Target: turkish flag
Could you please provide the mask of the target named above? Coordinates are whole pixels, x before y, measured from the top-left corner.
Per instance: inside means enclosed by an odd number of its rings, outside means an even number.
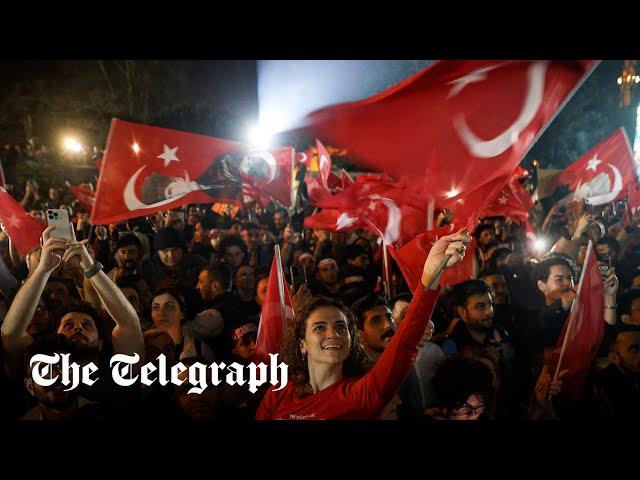
[[[629,211],[632,215],[636,213],[640,207],[640,191],[635,184],[628,187],[628,193],[627,206]]]
[[[567,184],[571,191],[575,192],[575,199],[585,199],[589,204],[600,205],[624,198],[627,194],[629,185],[635,185],[637,177],[635,164],[632,151],[624,128],[619,128],[613,135],[598,144],[561,172],[556,181],[556,187]]]
[[[0,187],[0,222],[20,255],[25,256],[31,249],[40,245],[40,240],[42,233],[46,227],[44,223],[30,216],[14,198],[2,187]]]
[[[80,204],[86,208],[88,212],[91,212],[95,201],[95,192],[88,187],[78,186],[69,185],[69,189],[76,198],[80,203]]]
[[[410,242],[401,248],[389,247],[389,252],[396,261],[405,280],[412,291],[414,291],[420,283],[425,262],[431,248],[437,239],[443,236],[452,234],[459,230],[456,225],[449,225],[420,235]],[[473,259],[476,247],[474,238],[470,243],[466,251],[465,257],[461,263],[444,270],[441,276],[440,285],[447,286],[454,285],[472,278],[474,273],[473,270]]]
[[[313,158],[314,153],[312,148],[308,148],[305,152],[297,152],[295,158],[296,163],[297,163],[306,167],[308,167],[310,164]]]
[[[568,407],[575,406],[580,398],[592,362],[604,337],[605,325],[603,318],[604,306],[603,283],[599,270],[592,243],[589,242],[578,288],[577,295],[556,346],[558,350],[553,360],[554,372],[558,363],[558,354],[566,343],[564,354],[560,359],[560,370],[569,369],[567,376],[563,378],[563,386],[558,398]]]
[[[333,218],[336,222],[330,230],[344,230],[348,227],[356,230],[356,222],[363,222],[372,231],[379,235],[387,245],[395,244],[401,246],[426,230],[426,205],[420,195],[415,196],[413,191],[407,189],[405,182],[394,182],[380,175],[361,175],[349,186],[337,194],[332,196],[316,179],[307,179],[310,204],[323,207],[322,217],[311,216],[305,219],[305,226],[312,228],[322,228],[317,225],[321,222],[326,223]],[[330,215],[327,210],[334,211]]]
[[[279,149],[271,151],[251,151],[238,142],[173,130],[132,123],[114,119],[111,126],[97,188],[95,206],[92,212],[91,223],[96,224],[112,223],[191,203],[209,203],[220,201],[228,203],[241,204],[244,184],[253,185],[280,196],[284,189],[280,183],[286,181],[290,192],[293,149]]]
[[[289,322],[293,319],[294,313],[287,283],[280,264],[279,255],[274,255],[268,281],[266,297],[262,309],[258,331],[254,356],[254,360],[259,360],[268,358],[268,354],[274,354],[279,352]],[[283,311],[281,300],[284,304],[285,319],[283,317]]]
[[[397,85],[367,99],[328,107],[311,113],[299,127],[309,134],[341,147],[346,147],[352,161],[391,174],[395,179],[409,178],[407,187],[419,193],[430,192],[438,208],[450,208],[457,219],[469,219],[470,232],[474,226],[474,214],[483,211],[497,194],[536,139],[595,64],[591,61],[475,61],[440,61]]]
[[[291,192],[293,167],[295,156],[295,150],[291,147],[287,147],[278,149],[251,153],[248,156],[250,163],[259,165],[264,164],[272,166],[274,172],[263,174],[257,174],[253,175],[242,173],[241,177],[244,184],[254,188],[245,189],[245,192],[261,204],[264,202],[264,197],[270,195],[287,207],[291,206]],[[255,162],[253,156],[256,155]],[[267,163],[263,159],[268,159]]]
[[[533,201],[523,186],[518,180],[522,173],[519,171],[515,171],[511,178],[505,185],[498,196],[482,214],[483,217],[502,216],[509,217],[520,222],[528,220],[529,216],[529,211],[533,206]]]
[[[331,159],[330,155],[327,150],[324,146],[320,141],[316,139],[316,143],[318,154],[318,158],[319,174],[322,185],[327,189],[331,190],[328,183],[331,170]]]
[[[342,211],[326,209],[318,213],[305,218],[304,224],[305,228],[318,229],[330,231],[349,231],[363,229],[367,229],[368,225],[361,219],[357,212]]]

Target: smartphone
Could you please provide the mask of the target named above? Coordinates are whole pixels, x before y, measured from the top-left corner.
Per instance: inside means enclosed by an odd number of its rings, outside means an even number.
[[[55,229],[51,232],[51,236],[65,239],[71,242],[71,229],[70,225],[69,214],[66,209],[47,209],[47,220],[48,226],[55,226]]]
[[[611,267],[611,259],[609,255],[607,254],[600,254],[596,252],[596,258],[598,262],[607,262],[603,265],[598,264],[598,268],[601,275],[604,275]]]

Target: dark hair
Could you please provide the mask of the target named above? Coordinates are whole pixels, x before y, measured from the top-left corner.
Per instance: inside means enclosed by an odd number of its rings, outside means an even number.
[[[80,303],[72,304],[66,308],[59,310],[54,317],[54,331],[57,331],[60,325],[62,318],[69,313],[82,313],[86,314],[92,318],[96,327],[100,339],[106,338],[106,335],[102,327],[102,321],[97,311],[93,307],[92,305],[86,302],[82,302]]]
[[[183,314],[183,322],[185,321],[187,314],[187,306],[184,297],[181,292],[177,289],[173,287],[164,287],[154,291],[153,296],[152,294],[153,299],[159,296],[164,294],[168,294],[175,298],[178,303]]]
[[[364,247],[363,247],[370,256],[372,255],[371,247],[371,243],[370,242],[366,237],[362,236],[358,236],[351,244],[356,245],[356,242],[359,242],[364,241],[366,246]]]
[[[285,334],[281,350],[283,362],[289,366],[289,376],[295,387],[296,395],[300,397],[311,394],[312,390],[309,384],[309,375],[306,357],[303,358],[300,348],[300,341],[304,339],[305,335],[307,320],[314,311],[323,307],[334,307],[341,311],[346,317],[348,330],[352,340],[349,354],[343,364],[343,376],[348,377],[355,377],[363,375],[366,371],[367,357],[357,332],[355,318],[352,312],[339,300],[323,296],[313,297],[302,305],[289,325]]]
[[[81,301],[81,298],[77,290],[75,283],[71,280],[65,277],[56,276],[52,276],[47,280],[46,284],[51,284],[49,283],[57,282],[65,285],[68,291],[71,298],[75,301]]]
[[[385,297],[379,293],[373,292],[359,299],[354,303],[352,304],[351,309],[356,318],[358,329],[363,330],[364,326],[366,312],[378,306],[383,306],[391,311],[391,308]]]
[[[487,268],[479,273],[477,278],[479,279],[483,279],[489,276],[497,275],[501,275],[506,277],[505,273],[500,269],[498,268]]]
[[[134,233],[128,233],[123,235],[119,238],[115,248],[115,252],[121,248],[128,246],[133,245],[137,247],[141,254],[143,249],[141,241],[138,238]]]
[[[247,254],[248,250],[247,246],[240,236],[236,235],[227,235],[221,240],[220,245],[220,251],[222,255],[224,255],[225,249],[232,246],[236,246],[241,249],[246,259]]]
[[[40,337],[36,339],[25,348],[23,360],[26,374],[30,377],[31,367],[30,362],[32,357],[37,354],[52,355],[56,353],[75,353],[75,348],[73,344],[65,335],[57,334],[52,334]]]
[[[482,224],[476,227],[475,234],[476,239],[479,239],[483,231],[489,230],[495,234],[495,229],[492,222],[489,224]]]
[[[534,277],[536,281],[541,281],[546,283],[550,274],[551,266],[564,266],[568,268],[571,273],[575,276],[576,270],[575,263],[572,258],[565,254],[553,253],[548,255],[546,259],[537,264],[534,270]]]
[[[344,260],[352,260],[364,254],[370,257],[369,251],[368,253],[362,246],[352,244],[345,247]]]
[[[441,363],[431,381],[436,399],[437,406],[441,408],[460,408],[472,394],[478,394],[488,403],[493,397],[492,374],[489,367],[478,359],[473,357],[457,354],[448,358]]]
[[[229,265],[225,263],[220,263],[206,268],[206,269],[212,281],[216,281],[220,283],[224,291],[226,291],[230,289],[233,283],[234,273]]]
[[[405,301],[409,303],[412,301],[413,295],[410,293],[399,293],[391,299],[389,303],[392,307],[396,305],[394,304],[399,301]]]
[[[455,285],[453,294],[455,299],[455,306],[465,306],[468,300],[471,296],[478,295],[491,294],[492,292],[491,288],[482,280],[476,279],[472,279]]]
[[[620,244],[617,239],[607,235],[606,235],[601,238],[595,243],[595,248],[599,245],[607,245],[611,251],[616,252],[612,256],[614,259],[620,251]]]
[[[619,304],[618,315],[628,314],[629,316],[631,313],[631,308],[633,301],[640,298],[640,289],[636,288],[637,289],[632,289],[620,296]]]

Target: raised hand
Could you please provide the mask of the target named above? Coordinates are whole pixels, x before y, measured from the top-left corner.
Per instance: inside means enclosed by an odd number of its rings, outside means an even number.
[[[67,249],[62,257],[62,261],[67,262],[71,259],[78,257],[79,259],[81,268],[86,271],[92,266],[94,262],[86,247],[86,242],[82,243],[77,241],[73,224],[70,225],[72,241],[68,245]]]
[[[568,370],[564,370],[560,371],[556,380],[552,381],[548,370],[548,366],[545,364],[537,381],[535,389],[535,400],[540,407],[545,408],[550,399],[561,391],[562,383],[562,379],[568,372]]]
[[[615,273],[615,268],[611,267],[603,276],[605,277],[604,284],[604,296],[611,296],[615,297],[617,293],[619,286],[619,280]]]
[[[42,242],[43,244],[39,262],[36,268],[42,272],[50,273],[58,267],[62,262],[62,256],[67,247],[68,243],[65,239],[58,237],[51,237],[50,234],[57,227],[53,226],[49,226],[42,232]]]
[[[438,270],[445,258],[448,258],[445,268],[451,267],[462,261],[464,257],[466,249],[472,238],[462,229],[458,232],[451,235],[444,236],[434,243],[425,262],[422,277],[422,282],[425,287],[431,285],[433,279],[441,273]]]

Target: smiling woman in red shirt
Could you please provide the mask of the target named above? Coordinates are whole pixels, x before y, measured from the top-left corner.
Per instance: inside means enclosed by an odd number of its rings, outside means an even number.
[[[277,391],[269,390],[262,401],[256,415],[258,420],[294,420],[298,419],[329,420],[370,420],[377,419],[384,407],[391,401],[411,368],[418,343],[423,335],[437,300],[439,276],[438,268],[446,256],[451,255],[445,267],[450,267],[460,262],[471,237],[464,233],[458,233],[440,238],[431,249],[423,269],[422,286],[418,286],[401,326],[375,365],[368,373],[364,374],[366,358],[362,345],[356,334],[356,323],[352,313],[338,301],[327,297],[318,297],[307,303],[297,314],[286,335],[282,350],[282,359],[290,368],[290,382],[284,389]]]

